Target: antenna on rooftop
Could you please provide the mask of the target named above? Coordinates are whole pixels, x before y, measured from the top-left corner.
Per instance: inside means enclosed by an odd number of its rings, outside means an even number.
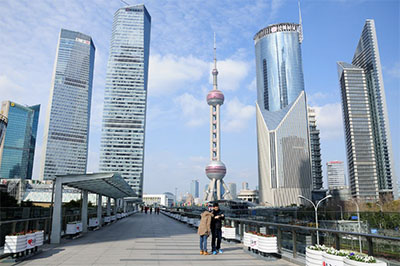
[[[300,0],[298,0],[299,17],[299,42],[302,43],[303,39],[302,21],[301,10],[300,4]]]
[[[130,4],[123,0],[119,0],[122,2],[126,5],[129,6]]]

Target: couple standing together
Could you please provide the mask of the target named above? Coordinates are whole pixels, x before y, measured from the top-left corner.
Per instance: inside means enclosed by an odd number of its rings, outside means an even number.
[[[214,203],[211,212],[207,210],[202,213],[200,222],[198,230],[198,234],[200,235],[200,255],[210,255],[207,251],[207,239],[211,232],[212,238],[211,244],[212,248],[212,254],[215,255],[222,252],[220,245],[221,245],[222,233],[222,220],[224,220],[224,215],[219,208],[218,203]]]

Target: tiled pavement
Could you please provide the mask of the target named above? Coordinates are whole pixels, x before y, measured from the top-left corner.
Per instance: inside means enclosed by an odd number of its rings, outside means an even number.
[[[198,265],[206,266],[239,265],[270,265],[284,266],[296,265],[284,260],[266,261],[255,257],[243,251],[241,244],[222,243],[224,254],[205,256],[199,254],[199,239],[194,229],[188,226],[163,215],[147,214],[138,213],[94,232],[89,233],[79,239],[64,241],[61,245],[53,246],[29,260],[23,262],[18,265],[61,265],[65,266],[92,265]]]

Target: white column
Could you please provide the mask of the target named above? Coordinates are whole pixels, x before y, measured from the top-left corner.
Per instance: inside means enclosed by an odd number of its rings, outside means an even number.
[[[107,197],[107,216],[111,216],[111,198],[109,197]]]
[[[97,218],[99,225],[100,228],[102,225],[102,196],[103,195],[99,194],[97,196]]]
[[[217,199],[220,200],[221,200],[221,180],[217,180]]]
[[[87,190],[83,190],[82,203],[81,217],[82,219],[82,232],[85,233],[88,231],[88,192]]]
[[[52,219],[51,241],[52,244],[58,244],[60,243],[61,235],[61,222],[62,194],[62,181],[61,177],[57,177],[55,181],[54,193],[54,205]]]
[[[116,215],[117,213],[117,200],[118,199],[114,198],[114,202],[113,215]]]
[[[127,211],[127,203],[124,199],[123,204],[123,212],[126,213]]]

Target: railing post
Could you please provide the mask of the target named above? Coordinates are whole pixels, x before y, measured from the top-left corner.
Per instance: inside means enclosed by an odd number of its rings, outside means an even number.
[[[25,232],[27,232],[29,228],[29,221],[28,219],[25,223]]]
[[[11,228],[11,232],[13,235],[16,231],[16,226],[17,222],[13,222]]]
[[[240,240],[242,240],[244,235],[244,226],[243,222],[240,222],[239,226],[240,232]]]
[[[36,223],[35,229],[38,230],[39,230],[39,218],[38,220],[37,218]]]
[[[339,233],[335,233],[335,246],[336,250],[340,250],[340,237]]]
[[[295,229],[293,227],[292,231],[292,235],[293,249],[293,258],[296,258],[297,256],[297,237]]]
[[[368,256],[373,256],[373,241],[372,237],[367,237],[368,247]]]
[[[277,230],[277,240],[278,248],[278,252],[281,253],[282,245],[282,234],[281,229],[278,225]]]
[[[46,238],[47,233],[48,234],[48,238],[49,240],[49,235],[48,224],[48,220],[46,217],[44,225],[44,238]],[[43,239],[45,240],[47,239]]]

